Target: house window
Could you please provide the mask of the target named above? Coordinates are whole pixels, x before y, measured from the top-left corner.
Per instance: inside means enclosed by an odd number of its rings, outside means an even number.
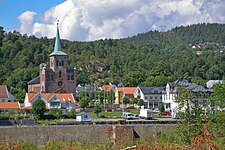
[[[59,63],[58,59],[56,62],[57,68],[59,64]]]
[[[145,96],[145,99],[147,99],[147,96]]]
[[[5,99],[2,99],[2,102],[5,102]]]
[[[150,96],[150,99],[152,99],[152,96]]]
[[[157,99],[157,96],[155,96],[155,99]]]
[[[52,108],[56,108],[60,107],[60,102],[52,102],[50,103]]]
[[[61,65],[64,66],[64,61],[61,61]]]
[[[158,90],[154,90],[154,93],[158,93]]]

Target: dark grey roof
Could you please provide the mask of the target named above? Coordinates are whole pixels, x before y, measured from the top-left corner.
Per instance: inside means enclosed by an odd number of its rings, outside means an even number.
[[[177,80],[171,83],[169,83],[171,87],[181,86],[185,87],[189,90],[193,92],[211,92],[213,91],[203,86],[199,85],[195,83],[189,82],[188,80],[184,79],[180,79],[178,80]]]
[[[161,94],[164,89],[164,87],[143,87],[141,86],[139,87],[143,94]],[[157,90],[157,92],[154,91]]]
[[[28,84],[36,84],[40,83],[40,76],[37,77],[29,81]]]

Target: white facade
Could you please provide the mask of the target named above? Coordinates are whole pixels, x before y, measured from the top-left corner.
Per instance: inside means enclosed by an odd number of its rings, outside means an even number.
[[[178,104],[179,103],[175,102],[177,94],[178,94],[177,88],[180,87],[184,87],[188,90],[192,92],[197,94],[197,93],[201,92],[202,93],[210,93],[213,91],[210,89],[208,89],[200,85],[194,84],[196,83],[192,83],[187,80],[183,79],[179,79],[172,83],[167,83],[165,91],[163,91],[162,97],[162,101],[164,105],[165,111],[170,111],[172,116],[172,117],[176,117],[177,114]],[[207,100],[207,96],[202,99],[201,97],[202,104],[204,104]],[[185,110],[185,108],[181,109],[184,110]],[[197,98],[196,100],[198,100]]]
[[[31,107],[34,102],[38,99],[40,99],[44,101],[47,108],[51,109],[56,108],[61,108],[69,110],[73,108],[74,108],[75,100],[72,93],[56,93],[58,94],[50,93],[36,93],[38,94],[30,93],[26,93],[25,99],[24,102],[24,108]]]
[[[160,87],[140,87],[142,86],[138,87],[137,88],[134,94],[135,99],[136,98],[139,98],[143,100],[144,100],[145,106],[145,108],[158,109],[160,101],[161,103],[162,101],[162,89],[164,88]]]

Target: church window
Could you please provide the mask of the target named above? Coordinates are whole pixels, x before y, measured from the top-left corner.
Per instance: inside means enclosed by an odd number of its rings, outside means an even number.
[[[61,78],[62,77],[62,73],[60,69],[59,74],[59,78]]]
[[[51,80],[54,80],[54,76],[55,75],[51,74]]]
[[[75,76],[71,75],[71,80],[74,80],[74,77]]]
[[[70,80],[70,75],[68,73],[67,77],[67,80]]]

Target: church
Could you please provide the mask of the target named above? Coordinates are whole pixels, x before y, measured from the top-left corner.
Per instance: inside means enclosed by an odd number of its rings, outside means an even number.
[[[35,78],[28,82],[28,93],[40,93],[38,92],[45,93],[71,93],[76,94],[76,68],[68,69],[67,66],[67,57],[68,55],[62,51],[60,37],[58,25],[57,23],[57,28],[55,41],[54,50],[49,56],[49,64],[41,63],[40,66],[39,76]]]

